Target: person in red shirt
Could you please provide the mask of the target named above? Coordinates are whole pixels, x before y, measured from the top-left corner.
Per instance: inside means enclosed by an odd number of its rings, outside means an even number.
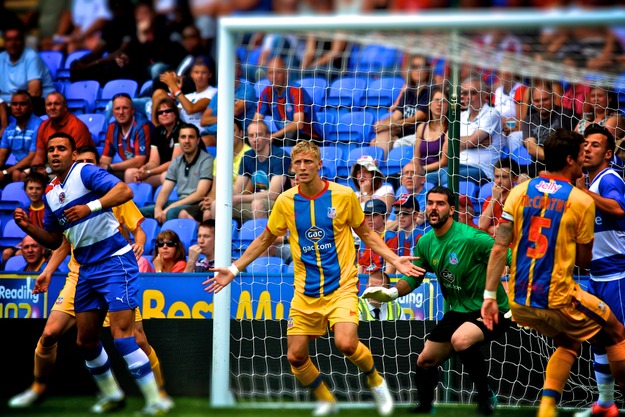
[[[46,163],[47,149],[48,138],[53,134],[59,132],[67,133],[75,139],[77,149],[83,146],[95,146],[90,132],[87,126],[77,117],[68,110],[67,103],[65,96],[58,92],[52,92],[45,98],[45,110],[49,118],[41,123],[37,136],[36,153],[32,163],[34,165],[41,165]]]
[[[493,236],[495,236],[497,228],[501,219],[504,203],[510,191],[517,181],[517,177],[519,173],[519,167],[516,162],[508,158],[504,158],[497,161],[494,167],[494,183],[492,189],[492,195],[487,198],[483,204],[482,213],[479,219],[479,228],[487,232]]]

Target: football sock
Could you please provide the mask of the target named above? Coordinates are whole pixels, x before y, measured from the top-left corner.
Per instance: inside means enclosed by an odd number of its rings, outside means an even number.
[[[35,350],[34,361],[34,381],[32,387],[34,391],[40,394],[45,391],[46,385],[52,373],[54,365],[56,360],[58,343],[55,343],[51,346],[47,347],[42,345],[41,339],[39,339]]]
[[[102,394],[106,397],[116,399],[120,399],[123,397],[123,393],[116,380],[112,372],[108,356],[101,343],[96,350],[92,352],[83,352],[83,356],[85,360],[86,366],[96,383]]]
[[[291,366],[292,372],[301,384],[311,389],[316,399],[323,401],[335,402],[335,398],[323,381],[321,376],[318,370],[309,357],[306,362],[300,367]]]
[[[482,402],[487,401],[489,396],[488,385],[488,380],[486,367],[484,357],[478,345],[474,345],[463,351],[457,352],[458,357],[460,358],[466,370],[474,384],[478,393],[478,401]]]
[[[367,378],[368,387],[376,387],[383,383],[383,379],[377,371],[375,367],[372,355],[370,351],[360,340],[354,354],[347,358],[353,363],[363,372],[364,372]]]
[[[151,351],[148,357],[152,371],[158,387],[160,391],[165,391],[164,384],[164,379],[162,375],[162,372],[159,359],[153,347],[150,346]]]
[[[143,394],[148,404],[159,402],[159,390],[147,356],[138,346],[134,337],[114,339],[114,343],[118,351],[123,357],[127,364],[129,370],[131,374],[135,379],[139,388]]]

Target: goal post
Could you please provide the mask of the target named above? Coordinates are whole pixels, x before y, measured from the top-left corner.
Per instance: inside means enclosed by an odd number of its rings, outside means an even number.
[[[217,133],[216,231],[215,265],[226,266],[231,262],[231,245],[219,243],[232,241],[232,173],[233,156],[231,150],[233,146],[234,94],[234,84],[237,37],[244,33],[264,32],[301,34],[319,32],[369,33],[373,31],[405,33],[428,30],[446,31],[451,34],[450,51],[460,51],[461,47],[457,42],[459,32],[464,30],[495,29],[519,29],[547,27],[593,27],[625,25],[625,11],[617,9],[578,11],[555,10],[548,12],[539,12],[532,10],[512,10],[440,11],[426,12],[415,15],[313,16],[274,17],[270,16],[246,17],[229,17],[220,19],[218,33],[218,103],[219,121]],[[235,401],[231,388],[231,285],[214,296],[213,324],[213,349],[211,391],[210,401],[213,407],[232,406]],[[453,155],[458,155],[459,73],[462,57],[459,53],[448,56],[451,68],[450,117],[450,139]],[[542,338],[516,328],[513,340],[537,344]],[[458,185],[456,177],[458,158],[450,158],[453,188],[457,190]],[[522,357],[526,346],[508,346],[500,345],[501,350],[516,349],[512,357]],[[334,384],[348,392],[350,383],[360,384],[352,378]],[[384,324],[376,337],[390,330],[391,325]],[[510,398],[510,404],[522,403],[522,399]],[[402,401],[411,399],[400,393],[395,393]],[[294,383],[292,376],[287,376],[287,387]],[[457,398],[466,398],[466,392],[459,392]],[[504,380],[512,383],[507,375],[499,375]],[[273,324],[273,330],[279,330],[281,326]],[[518,68],[521,74],[530,69]],[[540,352],[543,357],[548,357],[548,353]],[[537,350],[544,349],[544,342]],[[320,371],[326,375],[322,365]],[[422,45],[426,51],[429,45]],[[406,369],[398,369],[401,374]],[[581,381],[580,385],[589,382]]]

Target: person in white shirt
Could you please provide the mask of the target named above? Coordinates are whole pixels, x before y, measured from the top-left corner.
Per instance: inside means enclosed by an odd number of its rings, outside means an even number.
[[[406,316],[401,306],[397,300],[386,302],[380,302],[375,300],[359,297],[359,316],[361,321],[371,321],[378,320],[383,321],[402,320],[406,320]],[[388,288],[390,288],[390,279],[388,275],[382,271],[378,270],[370,274],[367,283],[367,288],[381,286]]]

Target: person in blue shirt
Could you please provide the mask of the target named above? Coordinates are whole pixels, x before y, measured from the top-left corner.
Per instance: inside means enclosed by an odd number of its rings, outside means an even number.
[[[23,171],[29,168],[35,156],[36,148],[36,140],[39,128],[42,122],[40,118],[33,114],[33,108],[31,96],[26,90],[18,90],[12,95],[10,103],[11,110],[13,117],[2,135],[0,143],[0,166],[3,170],[0,174],[0,183],[8,182],[23,181],[27,174]],[[15,164],[8,166],[7,161],[10,155],[15,156]]]

